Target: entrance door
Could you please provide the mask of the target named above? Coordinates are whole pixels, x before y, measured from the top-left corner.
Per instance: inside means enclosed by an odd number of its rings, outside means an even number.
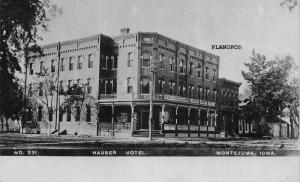
[[[140,120],[141,125],[141,129],[148,129],[149,119],[149,111],[141,111],[141,122]]]

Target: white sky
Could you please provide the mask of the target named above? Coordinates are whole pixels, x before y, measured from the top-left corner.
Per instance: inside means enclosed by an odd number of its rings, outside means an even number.
[[[44,40],[40,44],[46,44],[63,40],[75,39],[100,33],[111,35],[118,35],[120,28],[129,27],[132,32],[142,31],[153,32],[157,32],[199,48],[216,54],[220,56],[220,77],[225,77],[234,81],[242,82],[244,88],[245,84],[241,74],[241,70],[245,69],[244,62],[248,61],[253,49],[270,57],[289,54],[298,62],[299,60],[299,7],[290,12],[280,6],[281,0],[199,0],[129,0],[55,0],[56,4],[63,8],[64,12],[62,16],[57,18],[51,22],[48,32],[43,33]],[[242,50],[211,50],[211,44],[238,44],[242,45]],[[242,87],[239,92],[244,92]]]

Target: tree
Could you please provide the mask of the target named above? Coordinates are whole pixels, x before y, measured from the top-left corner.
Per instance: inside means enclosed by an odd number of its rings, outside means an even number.
[[[298,5],[298,0],[284,0],[279,4],[284,8],[288,8],[290,12],[291,11]]]
[[[257,53],[253,50],[252,56],[250,58],[250,63],[245,63],[246,67],[250,70],[248,72],[242,71],[242,74],[248,85],[251,91],[250,96],[244,100],[246,104],[244,107],[246,117],[255,120],[258,125],[265,125],[268,123],[279,119],[279,118],[284,116],[284,109],[289,107],[296,100],[297,90],[296,79],[291,77],[291,73],[295,70],[295,65],[292,58],[289,56],[281,57],[277,56],[269,61],[264,55]]]
[[[27,55],[28,50],[32,48],[36,48],[36,41],[41,38],[38,34],[39,29],[47,30],[47,22],[53,17],[62,12],[62,11],[58,9],[56,5],[52,4],[49,0],[0,0],[0,81],[1,85],[0,90],[0,116],[7,117],[12,117],[13,113],[18,113],[18,108],[14,104],[18,103],[18,106],[22,106],[19,100],[19,91],[18,81],[15,75],[16,71],[20,72],[21,68],[19,64],[19,60],[24,52]]]
[[[65,112],[69,109],[72,114],[77,122],[78,122],[77,128],[77,132],[78,134],[78,129],[81,123],[88,117],[88,113],[92,114],[88,112],[87,105],[91,109],[96,109],[96,103],[94,97],[88,94],[88,84],[86,83],[81,84],[77,83],[70,86],[69,86],[67,90],[62,93],[63,97],[64,95],[64,100],[62,104],[62,108]]]

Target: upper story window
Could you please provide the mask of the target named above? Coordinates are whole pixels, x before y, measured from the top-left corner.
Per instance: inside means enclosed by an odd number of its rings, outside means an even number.
[[[184,61],[182,60],[180,60],[180,64],[179,65],[180,69],[180,73],[182,73],[183,75],[184,71]]]
[[[90,105],[86,105],[86,122],[91,122],[91,106]]]
[[[141,89],[141,93],[149,93],[150,89],[150,83],[149,78],[142,78],[140,84]]]
[[[209,88],[205,88],[205,99],[208,100],[209,90]]]
[[[30,97],[32,97],[32,84],[29,84],[29,88],[28,95]]]
[[[198,86],[197,89],[198,98],[200,99],[202,94],[202,87],[200,86]]]
[[[158,64],[159,68],[163,68],[164,67],[163,63],[164,63],[165,58],[164,54],[160,54],[162,55],[159,55],[159,66]]]
[[[214,69],[213,72],[213,81],[217,80],[216,79],[216,69]]]
[[[189,64],[189,75],[193,75],[193,63],[191,61]]]
[[[169,58],[170,64],[170,71],[174,71],[175,69],[175,63],[174,58]]]
[[[148,53],[143,53],[142,56],[142,67],[150,67],[150,63],[151,55]]]
[[[89,54],[88,57],[88,68],[93,68],[93,64],[94,56],[93,54]]]
[[[169,89],[170,87],[169,92],[170,96],[171,95],[175,94],[175,88],[174,90],[175,85],[175,82],[173,81],[169,81]]]
[[[43,96],[43,83],[41,81],[39,84],[39,96]]]
[[[59,84],[60,90],[60,92],[64,92],[63,83],[63,81],[60,81],[60,86]]]
[[[53,92],[55,89],[54,82],[52,81],[50,81],[50,85],[49,92],[50,96],[53,96]]]
[[[190,84],[189,87],[189,97],[192,98],[194,97],[193,92],[194,88],[193,84]]]
[[[164,93],[164,89],[165,81],[163,80],[158,80],[158,93]]]
[[[74,63],[74,59],[75,58],[71,57],[69,59],[69,70],[73,70]]]
[[[133,92],[132,79],[133,78],[129,77],[127,79],[127,93],[132,93]]]
[[[43,71],[44,66],[44,62],[42,60],[40,63],[40,73],[44,72]]]
[[[216,101],[216,90],[214,89],[212,93],[213,95],[212,96],[212,100],[215,101]]]
[[[209,68],[207,66],[205,69],[205,79],[209,79]]]
[[[29,66],[29,74],[32,75],[33,75],[33,63],[30,63]]]
[[[51,60],[51,72],[55,72],[55,60],[53,60],[55,59]]]
[[[127,63],[127,67],[132,67],[133,65],[134,60],[133,53],[131,52],[128,53]]]
[[[72,80],[68,80],[68,90],[71,86],[71,84]]]
[[[92,92],[91,80],[89,77],[87,80],[87,93],[89,94],[93,93]]]
[[[197,69],[197,74],[200,79],[202,77],[201,72],[201,70],[202,68],[200,64],[199,65]]]
[[[114,57],[113,68],[118,68],[118,56],[116,54]]]
[[[82,69],[82,63],[83,57],[81,54],[79,57],[78,55],[77,69],[80,69],[78,70]]]
[[[64,60],[66,59],[62,58],[61,59],[61,71],[65,71],[65,65]]]

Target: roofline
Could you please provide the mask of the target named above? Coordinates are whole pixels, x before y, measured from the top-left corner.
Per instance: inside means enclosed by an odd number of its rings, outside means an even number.
[[[241,82],[237,82],[230,80],[229,80],[225,78],[219,78],[218,80],[227,82],[240,86],[243,84]]]

